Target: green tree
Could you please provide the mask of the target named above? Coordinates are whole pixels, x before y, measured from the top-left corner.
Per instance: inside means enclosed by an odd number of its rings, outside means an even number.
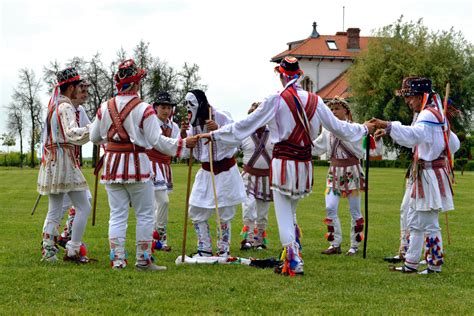
[[[392,120],[399,120],[406,124],[410,123],[412,119],[412,113],[404,103],[402,98],[396,97],[394,91],[400,87],[403,77],[415,75],[430,78],[433,82],[433,88],[444,98],[446,83],[450,83],[451,88],[449,96],[453,103],[463,114],[453,125],[455,130],[462,130],[469,127],[470,115],[474,105],[474,61],[472,44],[465,40],[462,33],[452,30],[435,32],[428,29],[423,23],[422,19],[416,22],[403,22],[403,15],[394,23],[386,26],[375,32],[374,37],[369,41],[368,48],[357,57],[355,63],[349,72],[349,81],[352,91],[356,117],[360,120],[376,117]]]

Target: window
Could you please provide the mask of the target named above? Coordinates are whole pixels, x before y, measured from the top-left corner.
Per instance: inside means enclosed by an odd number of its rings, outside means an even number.
[[[301,84],[303,89],[309,92],[313,92],[313,84],[312,80],[308,77],[305,77],[302,81],[302,83]]]
[[[332,50],[338,50],[336,43],[334,40],[327,40],[326,42],[328,46],[329,49]]]

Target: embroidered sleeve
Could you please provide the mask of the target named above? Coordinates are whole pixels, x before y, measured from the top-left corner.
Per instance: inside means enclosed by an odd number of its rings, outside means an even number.
[[[150,105],[148,105],[148,106],[145,110],[141,121],[139,127],[142,128],[143,128],[143,123],[145,119],[146,119],[152,115],[156,115],[156,113],[152,106]]]
[[[62,129],[64,133],[65,141],[71,143],[75,145],[83,145],[89,141],[89,131],[88,127],[79,127],[76,119],[75,110],[73,106],[67,103],[63,103],[58,106],[61,121]]]

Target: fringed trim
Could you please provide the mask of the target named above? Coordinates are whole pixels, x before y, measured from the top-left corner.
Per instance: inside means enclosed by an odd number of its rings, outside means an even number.
[[[295,224],[295,237],[296,243],[297,243],[300,250],[302,250],[301,240],[302,236],[302,231],[298,224]]]
[[[128,264],[128,254],[125,250],[124,256],[125,257],[121,258],[115,253],[115,249],[111,249],[109,254],[110,266],[113,267],[113,264],[115,260],[122,260],[124,261],[127,266]]]
[[[442,248],[441,250],[440,242],[439,238],[437,236],[434,238],[426,237],[425,258],[425,259],[429,265],[436,266],[441,266],[444,262],[444,256]]]
[[[283,274],[289,275],[291,277],[295,276],[296,274],[294,270],[297,266],[299,262],[295,259],[298,254],[301,258],[301,252],[297,253],[296,255],[291,245],[288,246],[283,248],[280,258],[280,260],[284,262],[283,265],[281,272]]]
[[[240,234],[240,235],[243,239],[247,239],[249,235],[250,227],[246,225],[244,225]],[[254,232],[255,234],[255,229]]]

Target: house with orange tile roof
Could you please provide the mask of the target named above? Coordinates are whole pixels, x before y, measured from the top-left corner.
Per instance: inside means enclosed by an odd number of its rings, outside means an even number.
[[[304,71],[304,75],[301,81],[301,85],[305,90],[316,93],[326,100],[338,96],[346,98],[350,96],[350,89],[347,79],[347,71],[352,64],[359,53],[367,48],[367,45],[371,37],[360,37],[360,28],[349,28],[344,32],[338,32],[334,35],[320,35],[317,30],[317,25],[314,21],[311,35],[306,39],[287,43],[288,49],[271,58],[272,62],[279,63],[285,56],[293,56],[299,60],[300,68]]]

